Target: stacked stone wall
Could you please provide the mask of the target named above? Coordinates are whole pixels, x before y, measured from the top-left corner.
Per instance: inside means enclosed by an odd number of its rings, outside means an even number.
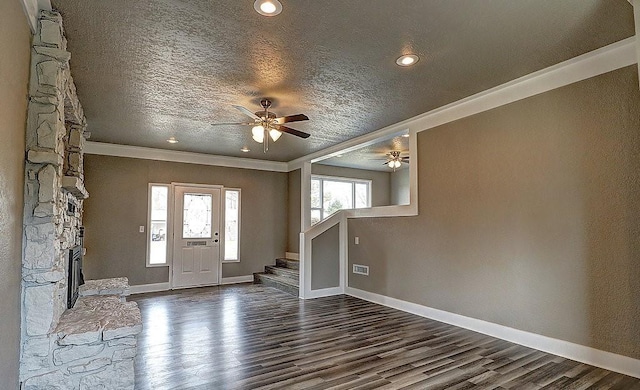
[[[133,357],[135,353],[135,336],[140,330],[140,320],[137,305],[101,296],[99,300],[83,297],[76,306],[82,307],[67,310],[67,286],[70,249],[79,244],[79,229],[82,224],[83,201],[89,196],[84,186],[83,155],[86,121],[69,68],[70,54],[67,50],[61,15],[56,12],[41,11],[32,47],[26,144],[24,229],[24,249],[22,273],[22,331],[20,375],[23,389],[133,388]],[[93,339],[80,342],[83,327],[92,329]],[[100,312],[101,318],[91,317]]]

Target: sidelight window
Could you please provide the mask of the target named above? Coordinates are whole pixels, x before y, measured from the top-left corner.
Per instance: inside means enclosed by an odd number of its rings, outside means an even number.
[[[167,241],[168,221],[169,185],[153,184],[149,184],[148,219],[147,229],[148,231],[147,250],[147,266],[163,266],[167,265]]]
[[[240,189],[224,189],[224,261],[239,261],[240,237]]]

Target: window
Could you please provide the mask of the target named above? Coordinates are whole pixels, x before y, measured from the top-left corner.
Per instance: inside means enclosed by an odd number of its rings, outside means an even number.
[[[343,209],[364,208],[371,207],[371,198],[370,193],[371,181],[355,179],[328,177],[312,175],[311,182],[311,223],[314,224],[328,217],[337,211]]]
[[[224,261],[239,261],[240,223],[240,189],[224,189]]]
[[[169,186],[165,185],[150,184],[149,189],[148,232],[147,263],[148,266],[162,266],[167,265],[167,241]]]

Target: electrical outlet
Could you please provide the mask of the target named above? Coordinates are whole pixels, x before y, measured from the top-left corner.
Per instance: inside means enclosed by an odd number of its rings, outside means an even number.
[[[145,226],[139,226],[139,231],[140,233],[144,233],[145,229]]]
[[[359,237],[356,236],[354,239],[354,241],[355,245],[359,245]]]

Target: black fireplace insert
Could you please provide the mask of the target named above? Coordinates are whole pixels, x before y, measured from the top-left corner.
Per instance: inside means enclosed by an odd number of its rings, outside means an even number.
[[[74,305],[79,295],[79,286],[85,283],[82,271],[82,264],[84,229],[82,226],[79,230],[79,240],[80,244],[74,247],[69,250],[69,261],[68,284],[67,308],[72,308]]]

